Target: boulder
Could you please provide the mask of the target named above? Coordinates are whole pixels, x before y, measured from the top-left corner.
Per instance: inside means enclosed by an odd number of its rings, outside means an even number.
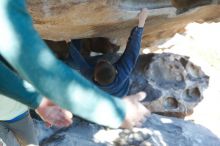
[[[209,77],[202,71],[200,67],[189,61],[189,57],[170,53],[154,54],[145,54],[140,56],[137,63],[135,68],[131,76],[131,85],[130,89],[129,94],[133,94],[144,90],[147,94],[147,98],[143,101],[145,106],[153,112],[164,115],[171,116],[180,117],[184,117],[193,113],[193,109],[203,98],[203,92],[208,86],[209,81]]]
[[[133,0],[52,0],[27,0],[29,10],[33,18],[34,25],[44,39],[57,41],[74,39],[79,38],[83,38],[104,37],[109,39],[113,42],[122,47],[126,42],[131,29],[137,24],[137,15],[140,9],[144,7],[149,8],[149,17],[147,20],[143,37],[142,47],[150,47],[154,48],[154,46],[172,36],[176,33],[184,32],[184,28],[188,23],[195,22],[201,22],[218,21],[220,17],[220,11],[219,0],[172,0],[172,3],[168,0],[141,0],[137,1]],[[172,4],[177,7],[179,9],[187,9],[206,4],[206,6],[198,7],[180,15],[176,15],[176,9]]]
[[[49,130],[44,127],[43,123],[39,121],[35,121],[38,131],[41,142],[40,146],[53,146],[57,145],[62,146],[104,146],[108,145],[123,146],[198,146],[202,145],[207,146],[215,146],[220,145],[220,139],[216,136],[210,131],[206,128],[194,123],[190,121],[185,121],[181,119],[174,118],[170,118],[153,114],[145,122],[141,128],[134,128],[130,130],[114,129],[110,129],[106,128],[93,124],[87,122],[80,119],[76,118],[72,126],[68,128],[58,129],[51,129]]]

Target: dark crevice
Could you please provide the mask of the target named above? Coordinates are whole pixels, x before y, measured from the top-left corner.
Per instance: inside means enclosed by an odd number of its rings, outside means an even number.
[[[177,109],[178,107],[178,101],[173,97],[167,97],[164,103],[164,108],[169,109]]]

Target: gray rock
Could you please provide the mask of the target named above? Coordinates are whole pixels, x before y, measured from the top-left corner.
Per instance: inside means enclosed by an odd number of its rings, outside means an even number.
[[[193,109],[203,98],[203,91],[208,87],[209,77],[202,71],[200,67],[190,62],[188,57],[175,54],[167,53],[163,53],[161,54],[149,54],[140,56],[131,77],[131,85],[129,94],[133,94],[140,91],[144,91],[148,94],[143,104],[153,112],[169,116],[184,117],[193,113]]]
[[[185,121],[181,119],[174,118],[170,118],[158,115],[152,114],[144,124],[142,128],[134,128],[130,130],[114,129],[108,129],[97,125],[86,122],[76,118],[74,123],[71,127],[63,129],[49,129],[55,132],[48,137],[44,136],[45,139],[41,142],[42,146],[78,146],[101,146],[105,145],[128,146],[202,146],[200,145],[209,146],[215,146],[220,145],[220,139],[217,137],[210,131],[204,127],[193,123],[189,121]],[[47,133],[47,129],[38,127],[42,127],[42,122],[35,121],[36,125],[41,132],[42,133]]]

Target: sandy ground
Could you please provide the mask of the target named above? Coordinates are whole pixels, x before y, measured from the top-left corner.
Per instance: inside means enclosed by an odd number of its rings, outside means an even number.
[[[220,125],[219,127],[220,119],[220,89],[218,85],[220,82],[220,23],[205,23],[201,24],[195,23],[191,23],[186,26],[186,30],[184,34],[177,34],[166,42],[157,47],[162,48],[156,52],[170,52],[183,55],[189,56],[191,61],[197,65],[201,66],[202,70],[208,75],[210,76],[209,88],[205,90],[204,94],[204,98],[200,104],[194,109],[194,114],[186,118],[187,119],[193,120],[197,123],[202,125],[210,130],[220,138]],[[166,48],[166,50],[163,49]]]

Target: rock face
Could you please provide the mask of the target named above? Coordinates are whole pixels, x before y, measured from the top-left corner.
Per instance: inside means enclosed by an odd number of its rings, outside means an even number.
[[[44,39],[52,40],[56,41],[73,39],[74,38],[83,38],[104,37],[108,38],[112,41],[121,46],[125,44],[130,31],[137,23],[137,18],[136,16],[141,7],[145,7],[150,8],[149,17],[146,23],[143,38],[143,47],[151,47],[172,36],[178,32],[183,32],[186,25],[192,22],[197,22],[218,21],[220,17],[220,12],[219,0],[172,0],[173,4],[180,9],[186,9],[197,6],[207,4],[215,3],[217,5],[208,5],[180,15],[176,15],[176,8],[173,7],[170,0],[138,0],[140,1],[132,0],[52,0],[27,0],[30,13],[33,17],[33,21],[36,28]]]
[[[144,102],[147,107],[153,112],[159,113],[165,115],[171,116],[184,117],[192,113],[194,108],[203,98],[202,92],[208,87],[209,76],[205,75],[199,66],[197,66],[190,62],[188,57],[179,55],[166,53],[161,54],[153,54],[141,55],[139,58],[133,73],[132,72],[131,81],[130,94],[138,93],[136,92],[141,91],[145,91],[148,95]]]
[[[151,115],[148,119],[144,124],[143,128],[135,128],[131,130],[126,130],[116,129],[118,130],[111,129],[107,129],[100,126],[94,124],[88,123],[77,118],[75,118],[74,124],[70,127],[65,129],[53,130],[55,129],[46,130],[41,122],[36,121],[36,126],[39,130],[38,134],[39,133],[48,133],[44,135],[39,135],[39,139],[43,139],[41,142],[41,146],[53,146],[57,145],[62,146],[102,146],[106,145],[127,146],[198,146],[202,145],[207,146],[215,146],[220,145],[220,140],[212,133],[207,129],[201,126],[188,121],[184,121],[180,119],[174,118],[168,118],[163,116],[155,115]]]

